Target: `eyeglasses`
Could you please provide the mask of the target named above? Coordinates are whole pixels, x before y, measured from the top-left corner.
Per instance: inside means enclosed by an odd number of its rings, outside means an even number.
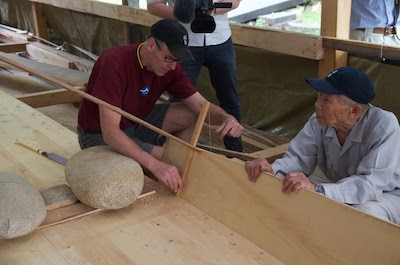
[[[182,61],[171,57],[166,55],[164,55],[164,61],[168,63],[173,63],[175,62],[182,63]],[[157,40],[158,39],[154,39],[157,46],[160,51],[161,51],[161,48]]]

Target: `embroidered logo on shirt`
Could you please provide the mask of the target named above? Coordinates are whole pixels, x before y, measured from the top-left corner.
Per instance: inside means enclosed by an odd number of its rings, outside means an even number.
[[[148,95],[150,91],[150,87],[148,86],[143,87],[145,88],[140,89],[140,91],[142,95],[143,96],[147,96]]]

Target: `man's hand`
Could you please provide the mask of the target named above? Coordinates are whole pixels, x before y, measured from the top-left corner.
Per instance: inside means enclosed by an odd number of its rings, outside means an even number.
[[[183,188],[183,183],[180,175],[178,169],[174,166],[165,163],[161,161],[158,161],[157,165],[151,171],[154,175],[156,177],[160,180],[175,193],[182,188]]]
[[[240,137],[242,133],[244,128],[243,127],[233,116],[229,115],[227,115],[227,116],[224,120],[220,126],[216,131],[221,134],[221,138],[227,135],[228,136],[234,137],[236,138]]]
[[[293,192],[297,192],[302,188],[308,189],[314,191],[315,189],[315,184],[311,183],[305,175],[301,172],[290,172],[284,177],[283,181],[282,192],[289,193]]]
[[[268,161],[263,158],[258,158],[252,161],[247,161],[245,164],[245,169],[248,175],[249,180],[254,181],[256,181],[262,171],[265,171],[270,173],[273,174],[273,171],[271,166],[268,162]]]

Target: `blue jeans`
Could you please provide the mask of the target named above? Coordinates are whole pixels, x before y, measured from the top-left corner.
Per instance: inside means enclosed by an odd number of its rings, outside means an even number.
[[[211,82],[216,92],[216,95],[222,109],[236,118],[241,123],[240,101],[238,93],[238,85],[236,69],[236,56],[233,43],[231,37],[224,43],[217,45],[198,47],[190,47],[190,49],[195,61],[184,61],[182,65],[185,72],[194,86],[196,84],[201,67],[204,66],[208,69]],[[224,137],[224,143],[226,148],[232,150],[242,152],[243,150],[242,138]]]

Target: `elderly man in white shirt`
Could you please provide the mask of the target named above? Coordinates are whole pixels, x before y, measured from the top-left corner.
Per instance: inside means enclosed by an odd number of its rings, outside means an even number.
[[[231,37],[231,31],[227,12],[236,8],[239,6],[240,0],[213,0],[213,3],[232,3],[232,8],[217,8],[209,12],[214,19],[216,26],[215,30],[210,33],[194,33],[191,29],[191,23],[181,24],[187,29],[189,36],[189,46],[195,61],[184,61],[182,65],[185,72],[194,86],[196,84],[202,65],[208,68],[210,79],[216,93],[221,108],[231,115],[235,117],[237,121],[241,122],[240,99],[238,93],[238,85],[236,69],[236,55],[233,43]],[[172,19],[176,19],[173,10],[176,0],[147,0],[147,10],[152,14],[163,18]],[[228,149],[241,152],[243,151],[243,145],[240,137],[236,138],[224,136],[224,146]],[[184,2],[190,0],[180,0]]]
[[[337,201],[351,205],[365,212],[400,225],[400,129],[398,120],[394,114],[371,105],[370,102],[375,96],[373,84],[367,74],[360,70],[352,67],[342,67],[327,75],[326,79],[307,79],[308,83],[319,93],[315,106],[315,111],[299,134],[291,141],[287,153],[271,165],[264,159],[259,159],[245,163],[245,168],[250,180],[256,181],[261,171],[266,171],[273,174],[284,172],[282,191],[287,193],[296,192],[302,188],[315,191]],[[332,183],[313,184],[307,177],[312,173],[317,164]]]

